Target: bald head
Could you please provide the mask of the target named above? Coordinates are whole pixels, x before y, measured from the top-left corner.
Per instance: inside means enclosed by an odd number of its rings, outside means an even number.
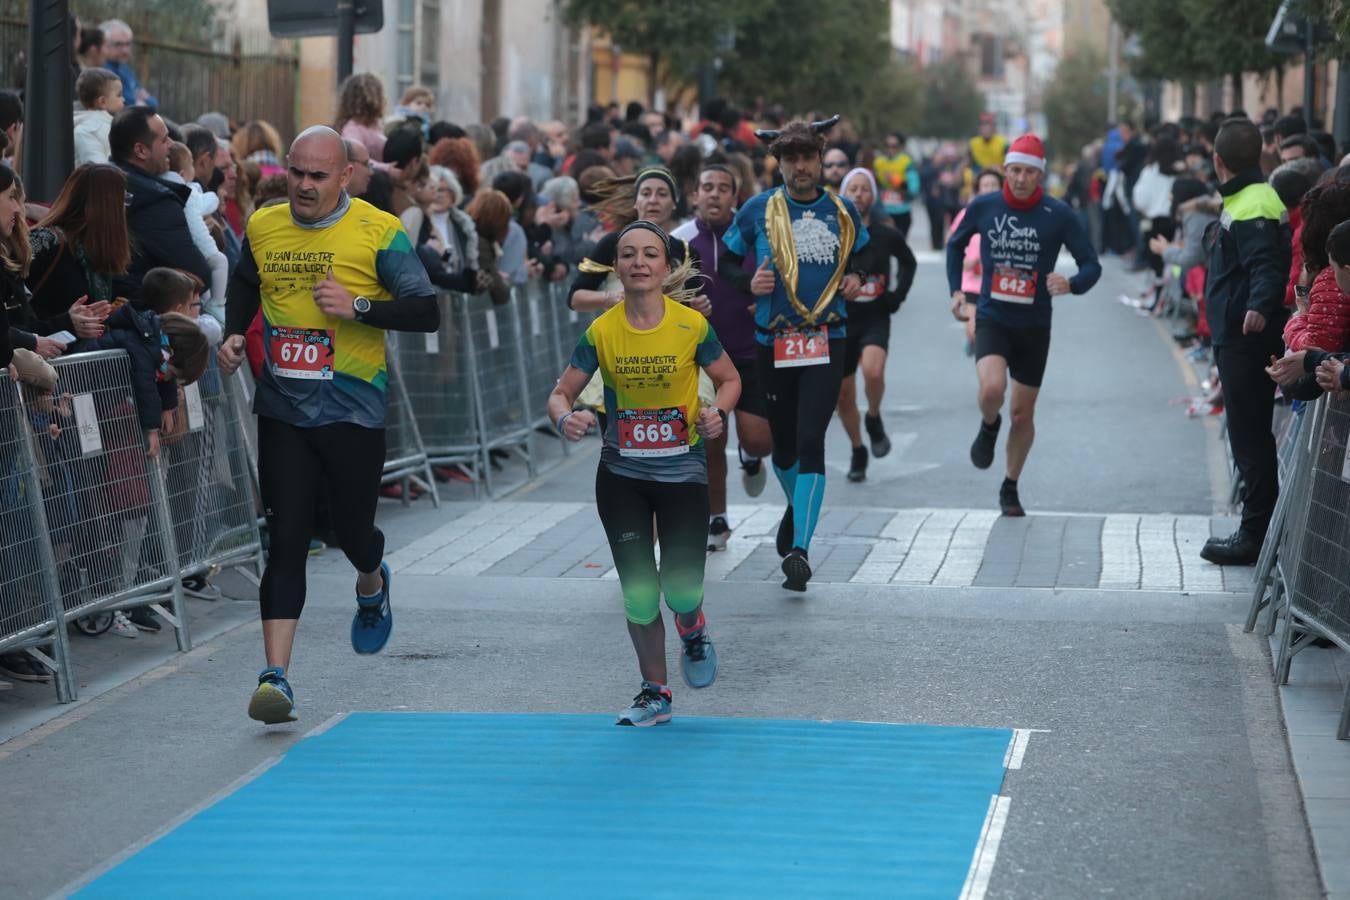
[[[318,125],[306,129],[293,141],[287,159],[288,192],[292,213],[301,219],[318,220],[331,213],[341,201],[343,191],[348,187],[353,171],[345,142],[335,130],[326,126]]]

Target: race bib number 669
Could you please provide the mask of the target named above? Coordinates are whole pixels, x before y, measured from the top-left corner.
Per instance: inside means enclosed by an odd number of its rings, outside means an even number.
[[[684,406],[658,409],[621,409],[617,411],[616,420],[620,455],[626,457],[662,457],[689,453],[688,428]]]

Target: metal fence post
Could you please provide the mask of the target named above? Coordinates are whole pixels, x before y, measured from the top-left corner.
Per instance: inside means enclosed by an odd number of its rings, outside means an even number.
[[[14,398],[16,438],[21,469],[26,475],[23,480],[26,495],[31,498],[33,521],[37,534],[34,539],[38,553],[43,591],[47,601],[52,630],[53,656],[50,662],[54,671],[58,701],[66,704],[77,699],[77,689],[71,661],[56,560],[52,544],[38,475],[39,469],[26,419],[22,414],[19,386],[9,381],[8,376],[0,374],[0,388],[10,393]],[[40,656],[39,661],[48,664],[46,659]]]

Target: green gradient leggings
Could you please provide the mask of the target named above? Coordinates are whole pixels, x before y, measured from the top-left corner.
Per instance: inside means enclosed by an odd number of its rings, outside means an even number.
[[[708,490],[706,483],[665,483],[616,475],[600,464],[597,471],[596,494],[599,515],[606,532],[621,585],[627,619],[638,625],[649,625],[660,616],[660,599],[663,591],[668,608],[678,613],[691,613],[702,603],[709,514]],[[653,541],[653,516],[660,541],[661,560],[658,572]]]

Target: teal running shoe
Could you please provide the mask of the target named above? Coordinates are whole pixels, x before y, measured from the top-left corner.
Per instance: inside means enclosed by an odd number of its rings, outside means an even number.
[[[357,595],[358,608],[353,618],[351,632],[351,644],[356,653],[366,655],[378,653],[386,644],[392,629],[392,611],[390,605],[390,591],[392,575],[386,563],[381,562],[380,571],[383,581],[383,588],[377,596],[367,598]]]
[[[622,726],[635,726],[642,727],[668,723],[672,717],[672,709],[673,695],[667,687],[653,682],[643,681],[640,692],[634,699],[631,707],[619,715],[616,724]]]
[[[268,667],[261,671],[258,680],[258,685],[251,697],[248,710],[249,717],[268,725],[297,721],[292,689],[281,667]]]
[[[707,632],[706,620],[701,611],[697,624],[687,629],[681,626],[677,615],[675,621],[682,645],[680,660],[681,673],[687,685],[695,689],[707,687],[714,682],[717,671],[717,656],[715,648]]]

